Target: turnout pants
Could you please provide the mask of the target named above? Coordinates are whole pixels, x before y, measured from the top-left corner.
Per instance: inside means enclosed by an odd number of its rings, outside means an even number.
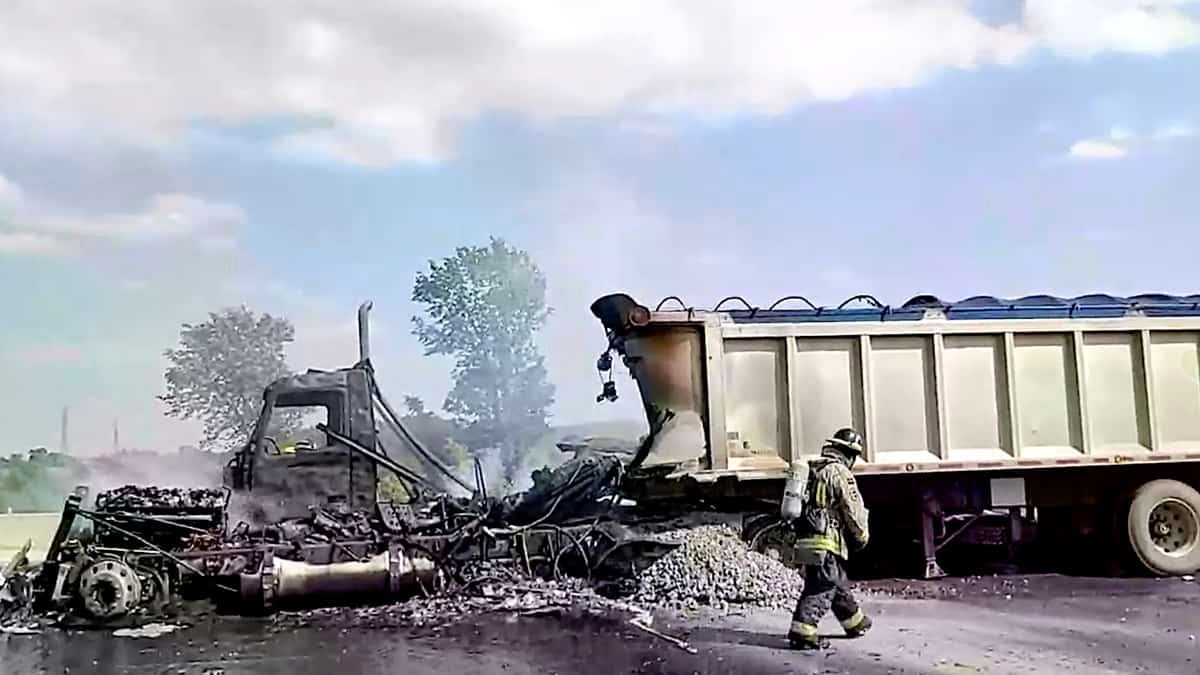
[[[862,623],[865,617],[851,592],[844,562],[840,557],[831,553],[824,553],[821,561],[805,565],[803,573],[805,581],[801,596],[793,613],[789,638],[812,642],[817,642],[817,627],[822,617],[831,610],[846,631],[855,631]]]

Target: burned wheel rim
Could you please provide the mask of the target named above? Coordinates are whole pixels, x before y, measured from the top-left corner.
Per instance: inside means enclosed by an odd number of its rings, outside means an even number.
[[[85,569],[80,578],[79,595],[86,610],[96,619],[113,619],[124,615],[133,610],[142,600],[142,585],[135,571],[121,560],[101,559]]]
[[[751,538],[750,546],[753,550],[778,560],[782,557],[782,547],[784,543],[781,536],[783,528],[781,523],[776,522],[766,526],[761,529]]]
[[[1200,538],[1200,517],[1192,506],[1181,500],[1174,498],[1168,498],[1158,502],[1150,512],[1147,524],[1155,546],[1162,554],[1173,557],[1184,557],[1195,549]]]
[[[802,563],[797,555],[795,530],[779,520],[759,530],[751,539],[749,545],[753,550],[777,561],[790,568],[797,568]]]

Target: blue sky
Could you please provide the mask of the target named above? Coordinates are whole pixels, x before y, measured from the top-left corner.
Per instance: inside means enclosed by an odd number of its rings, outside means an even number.
[[[617,2],[600,9],[567,3],[453,2],[366,3],[356,13],[316,0],[284,10],[212,1],[163,13],[127,3],[91,3],[50,18],[18,2],[0,12],[0,209],[0,446],[56,445],[60,408],[71,406],[73,449],[90,453],[108,448],[115,418],[127,446],[169,449],[195,438],[196,428],[161,417],[162,351],[177,340],[179,324],[231,303],[283,314],[297,323],[298,340],[288,353],[293,367],[335,367],[354,360],[353,309],[366,297],[376,301],[376,359],[385,387],[439,403],[448,386],[447,363],[423,357],[409,332],[411,282],[425,261],[498,234],[531,251],[547,274],[554,317],[543,337],[562,421],[637,416],[633,388],[618,406],[596,406],[594,360],[604,340],[586,307],[600,293],[625,290],[648,303],[674,293],[699,306],[736,292],[761,305],[795,292],[828,304],[863,291],[895,303],[924,291],[955,299],[975,294],[1193,292],[1200,189],[1200,13],[1196,2],[1096,0],[739,3]]]

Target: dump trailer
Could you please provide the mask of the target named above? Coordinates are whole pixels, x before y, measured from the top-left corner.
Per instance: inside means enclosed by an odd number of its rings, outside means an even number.
[[[865,457],[853,468],[871,511],[874,555],[895,558],[906,545],[918,575],[940,576],[938,551],[979,523],[1000,521],[998,542],[1017,552],[1032,537],[1064,543],[1083,532],[1117,558],[1122,553],[1156,574],[1188,574],[1200,569],[1200,313],[1200,296],[1145,295],[1125,298],[1102,295],[1062,298],[1041,295],[1011,300],[979,296],[953,303],[920,295],[895,308],[860,295],[836,307],[818,307],[794,295],[762,309],[730,297],[710,311],[692,308],[672,297],[651,310],[624,294],[601,297],[591,307],[606,329],[608,344],[597,365],[608,380],[598,401],[617,397],[611,374],[613,354],[622,359],[637,383],[651,429],[637,456],[636,499],[680,498],[777,505],[785,471],[792,461],[820,453],[824,440],[840,427],[852,426],[866,435]]]

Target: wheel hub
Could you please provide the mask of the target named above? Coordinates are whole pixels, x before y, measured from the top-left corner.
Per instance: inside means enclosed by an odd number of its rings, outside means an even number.
[[[1155,547],[1164,554],[1175,557],[1187,555],[1195,547],[1200,539],[1200,517],[1190,505],[1178,499],[1170,498],[1160,502],[1151,510],[1149,518],[1149,528]]]
[[[134,570],[119,560],[100,560],[89,567],[81,574],[79,591],[86,609],[95,617],[101,619],[112,619],[126,614],[141,602],[142,586]]]

